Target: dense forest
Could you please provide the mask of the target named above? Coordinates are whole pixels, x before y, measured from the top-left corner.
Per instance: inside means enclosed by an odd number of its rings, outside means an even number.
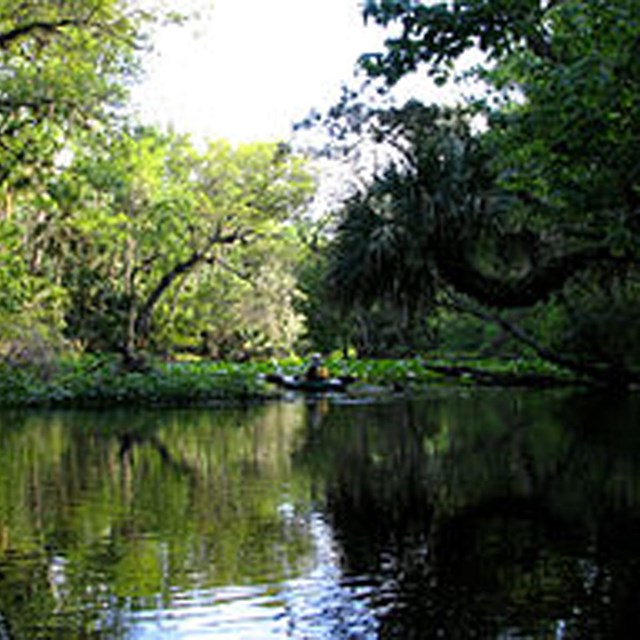
[[[150,356],[168,361],[187,356],[226,361],[276,358],[317,351],[371,358],[466,354],[539,359],[578,377],[622,388],[636,385],[640,377],[640,22],[636,0],[461,0],[454,2],[366,1],[362,17],[389,29],[384,52],[363,55],[359,64],[379,96],[410,75],[441,85],[472,80],[477,90],[463,105],[370,102],[367,91],[346,91],[331,110],[308,124],[326,132],[322,156],[359,157],[368,152],[387,159],[338,205],[319,214],[312,204],[318,183],[314,156],[290,141],[233,145],[221,139],[197,145],[187,136],[134,120],[127,108],[128,91],[142,68],[151,33],[158,24],[187,18],[129,0],[0,0],[0,357],[7,367],[51,364],[63,358],[117,353],[130,368]],[[464,67],[469,51],[475,62]]]

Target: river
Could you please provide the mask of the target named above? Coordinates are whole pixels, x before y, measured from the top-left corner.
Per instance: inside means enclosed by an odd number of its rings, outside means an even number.
[[[64,411],[6,411],[0,414],[0,638],[219,639],[630,638],[640,629],[640,397],[568,392],[441,389],[420,397],[362,400],[297,398],[243,409]]]

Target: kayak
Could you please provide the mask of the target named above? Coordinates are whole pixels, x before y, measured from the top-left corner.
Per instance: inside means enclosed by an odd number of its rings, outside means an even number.
[[[288,390],[298,391],[308,393],[346,392],[349,384],[355,381],[353,377],[338,377],[323,379],[311,380],[299,377],[279,374],[268,374],[265,379],[269,382]]]

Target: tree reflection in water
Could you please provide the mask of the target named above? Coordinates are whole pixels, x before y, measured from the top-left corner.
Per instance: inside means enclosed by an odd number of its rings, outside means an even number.
[[[177,638],[204,637],[329,639],[496,638],[633,638],[640,621],[640,463],[638,452],[639,398],[487,391],[434,391],[424,399],[360,402],[336,401],[279,403],[245,410],[72,413],[4,413],[0,424],[0,638]]]
[[[638,398],[616,399],[568,395],[486,392],[463,399],[444,397],[417,403],[334,407],[298,456],[326,485],[325,507],[342,549],[344,576],[375,576],[378,585],[375,608],[379,613],[381,638],[486,638],[509,637],[546,638],[631,638],[640,621],[640,460],[638,453]]]

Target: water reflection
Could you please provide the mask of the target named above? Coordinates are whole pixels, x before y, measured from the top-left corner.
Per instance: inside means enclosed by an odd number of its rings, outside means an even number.
[[[73,413],[5,413],[0,420],[0,638],[625,638],[637,627],[640,584],[640,460],[638,456],[638,398],[613,399],[582,395],[486,392],[439,392],[421,400],[376,402],[296,401],[243,410]]]
[[[303,455],[313,465],[326,464],[318,473],[327,482],[326,505],[336,535],[344,550],[343,572],[377,576],[385,613],[380,616],[380,638],[482,638],[515,637],[611,638],[634,637],[640,601],[640,513],[639,509],[640,467],[637,426],[638,398],[616,401],[585,397],[558,397],[547,394],[475,393],[466,398],[432,400],[419,404],[362,408],[359,415],[336,413]]]
[[[369,605],[373,588],[368,582],[360,583],[356,580],[344,580],[339,566],[339,555],[329,527],[317,514],[310,521],[310,533],[316,552],[314,567],[299,577],[290,579],[277,584],[230,586],[174,594],[171,607],[141,611],[135,614],[135,638],[204,638],[208,637],[236,639],[291,638],[376,638],[377,621]]]

